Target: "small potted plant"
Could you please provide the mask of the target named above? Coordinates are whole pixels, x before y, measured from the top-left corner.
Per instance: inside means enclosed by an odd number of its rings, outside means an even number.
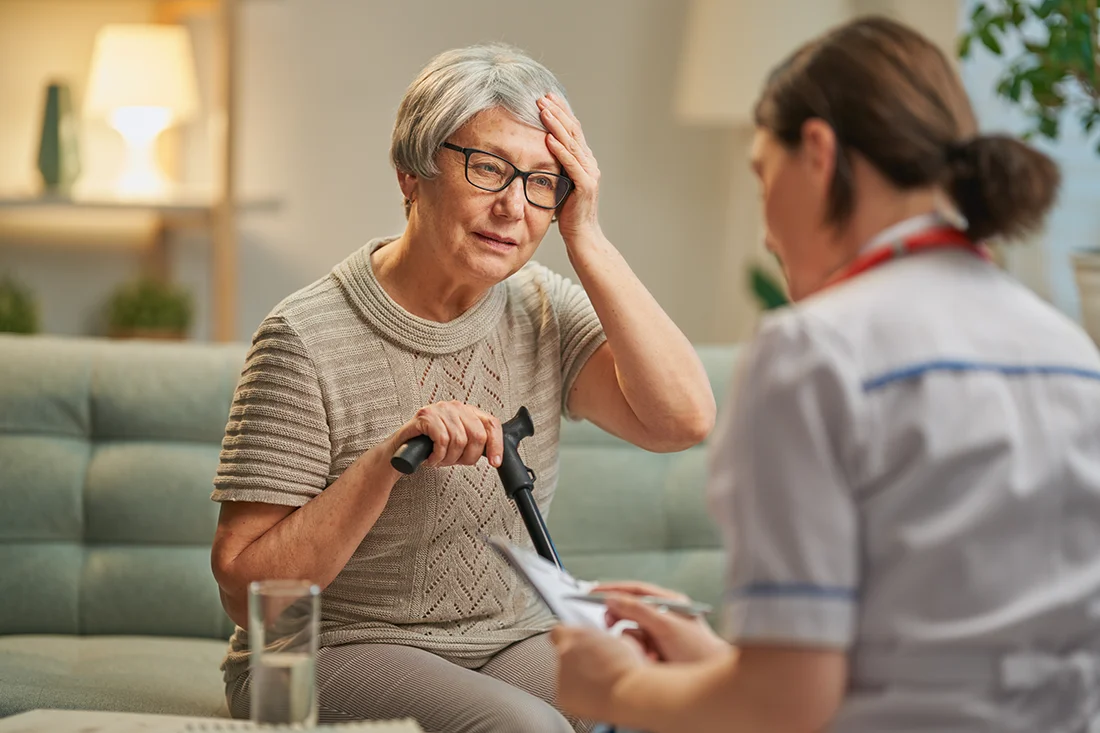
[[[112,295],[108,303],[107,316],[109,335],[114,338],[133,338],[179,340],[186,338],[193,316],[192,297],[185,291],[166,282],[150,278],[143,278],[119,287]]]
[[[789,305],[789,298],[780,282],[768,271],[762,265],[754,264],[749,267],[748,273],[749,285],[754,297],[762,311],[774,310]]]
[[[1067,122],[1077,125],[1087,138],[1100,128],[1100,13],[1097,0],[990,0],[973,4],[968,28],[959,39],[959,56],[967,59],[980,44],[989,53],[1008,62],[997,83],[996,92],[1003,99],[1022,110],[1030,124],[1024,138],[1040,137],[1055,141]],[[1072,258],[1081,304],[1083,324],[1094,340],[1100,341],[1100,242],[1087,242]],[[1100,140],[1095,149],[1100,156]]]
[[[38,332],[38,308],[30,290],[10,276],[0,277],[0,332],[5,332],[23,334],[32,334]]]

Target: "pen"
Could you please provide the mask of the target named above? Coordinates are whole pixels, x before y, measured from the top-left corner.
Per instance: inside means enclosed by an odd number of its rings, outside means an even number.
[[[695,617],[710,613],[713,609],[709,605],[696,602],[683,602],[656,596],[628,596],[637,601],[683,615]],[[607,599],[611,598],[615,594],[593,593],[587,594],[577,594],[565,596],[568,599],[604,605]]]

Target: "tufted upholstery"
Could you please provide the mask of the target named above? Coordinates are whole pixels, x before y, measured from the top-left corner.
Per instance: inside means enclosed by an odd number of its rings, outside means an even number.
[[[209,567],[209,550],[218,509],[208,498],[229,406],[245,347],[172,345],[0,336],[0,715],[36,707],[109,708],[184,714],[216,714],[222,706],[219,662],[232,626],[222,610]],[[148,637],[191,637],[189,641]]]
[[[228,409],[246,349],[246,345],[168,344],[0,335],[0,716],[36,707],[93,708],[202,715],[224,712],[219,665],[232,626],[222,610],[209,566],[209,549],[219,508],[208,499]],[[721,581],[720,543],[702,501],[705,455],[702,447],[672,455],[648,454],[607,435],[588,423],[563,426],[561,484],[547,523],[568,569],[583,578],[642,578],[684,590],[698,599],[717,602]],[[700,349],[720,400],[733,364],[733,348]]]

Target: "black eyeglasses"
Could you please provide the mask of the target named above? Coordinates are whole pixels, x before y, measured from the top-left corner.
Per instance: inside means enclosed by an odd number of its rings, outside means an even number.
[[[441,147],[462,153],[465,157],[465,172],[466,180],[477,188],[492,192],[498,192],[506,188],[518,177],[523,178],[525,198],[534,206],[545,209],[555,209],[562,204],[574,185],[570,179],[562,175],[543,171],[523,171],[507,160],[491,153],[473,148],[460,147],[443,141]]]

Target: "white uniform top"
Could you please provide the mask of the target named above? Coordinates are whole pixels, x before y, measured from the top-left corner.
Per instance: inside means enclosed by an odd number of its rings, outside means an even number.
[[[844,649],[850,659],[850,690],[831,730],[843,733],[897,731],[1100,731],[1100,354],[1079,327],[986,261],[963,249],[929,250],[892,260],[765,318],[745,360],[712,450],[710,498],[732,552],[729,603],[737,643],[778,643]],[[925,216],[888,229],[869,246],[882,246],[936,223]]]

